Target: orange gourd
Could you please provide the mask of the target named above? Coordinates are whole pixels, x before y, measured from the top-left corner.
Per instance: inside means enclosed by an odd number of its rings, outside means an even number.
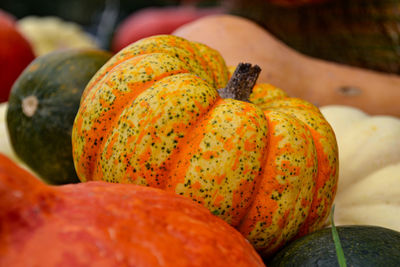
[[[336,191],[337,175],[337,146],[334,134],[330,126],[316,107],[301,99],[289,98],[279,89],[267,84],[259,84],[250,92],[260,71],[244,63],[228,84],[229,71],[218,52],[202,44],[188,41],[176,36],[162,35],[143,39],[120,51],[99,70],[85,89],[73,129],[72,138],[75,167],[81,181],[102,180],[111,182],[132,183],[159,188],[190,198],[206,207],[213,213],[234,226],[266,257],[294,237],[321,228],[327,217]],[[219,94],[228,95],[223,98]]]
[[[270,33],[253,21],[240,16],[221,14],[204,17],[179,27],[173,34],[191,41],[199,41],[219,51],[228,65],[235,66],[240,62],[247,61],[260,66],[263,70],[260,75],[259,82],[267,82],[284,89],[290,96],[304,99],[318,106],[335,105],[340,104],[359,108],[371,114],[380,115],[384,114],[389,115],[400,116],[400,107],[395,100],[400,99],[400,75],[396,75],[343,65],[310,57],[300,53],[281,42]],[[383,53],[379,56],[364,57],[365,60],[376,60],[394,68],[397,64],[400,74],[400,67],[397,54],[392,57],[398,61],[377,60],[384,57]],[[377,52],[381,50],[373,46],[358,34],[345,36],[355,40],[364,47]],[[359,33],[378,39],[377,42],[390,42],[391,38],[376,38],[378,34],[372,34],[362,26]],[[353,45],[353,49],[339,48],[343,51],[351,54],[358,51]],[[355,23],[360,22],[372,23],[365,18],[361,20],[355,19],[350,16],[350,20]],[[344,21],[332,18],[331,22],[345,25]],[[320,52],[337,53],[335,49],[325,49]],[[299,36],[304,37],[301,24],[297,24],[299,28]],[[303,42],[308,49],[312,41],[307,39]],[[371,30],[386,29],[384,26],[371,29]],[[277,26],[281,24],[283,20],[276,20]],[[353,10],[357,10],[357,5],[352,4]],[[390,46],[380,47],[389,51]],[[323,39],[323,43],[331,45],[327,40]],[[341,1],[331,1],[337,3],[341,7]],[[292,10],[295,16],[296,10],[287,8],[287,10]],[[337,37],[345,35],[331,35],[331,37]],[[395,10],[387,8],[388,13]],[[294,36],[288,35],[291,39],[295,40]],[[326,12],[333,12],[328,7]],[[395,5],[392,1],[385,3]],[[350,41],[349,45],[356,44]],[[362,58],[357,58],[364,62]],[[351,13],[342,13],[347,15]]]
[[[157,189],[133,185],[113,184],[99,181],[95,182],[54,186],[47,185],[18,166],[0,153],[0,266],[108,266],[221,266],[265,266],[253,247],[236,230],[201,206],[185,198]]]

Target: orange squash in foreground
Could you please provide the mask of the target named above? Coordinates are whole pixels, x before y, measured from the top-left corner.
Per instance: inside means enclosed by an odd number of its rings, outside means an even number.
[[[114,266],[260,266],[264,266],[262,260],[253,248],[236,230],[220,219],[210,214],[208,210],[185,198],[156,189],[133,185],[112,184],[103,182],[95,182],[57,186],[46,185],[4,156],[0,154],[0,266]]]
[[[293,237],[321,228],[328,214],[336,191],[337,175],[337,146],[334,134],[330,126],[316,107],[300,99],[288,98],[283,91],[266,84],[257,85],[251,90],[258,75],[257,68],[244,64],[232,81],[237,81],[243,88],[232,82],[227,85],[229,73],[224,61],[218,52],[202,44],[191,42],[179,37],[164,35],[143,39],[129,46],[110,59],[97,73],[85,89],[79,110],[74,123],[72,138],[75,167],[80,181],[103,180],[111,182],[132,183],[159,188],[190,198],[206,207],[213,213],[237,228],[266,257]],[[220,97],[219,92],[227,94],[229,98]],[[249,76],[252,84],[246,83]]]

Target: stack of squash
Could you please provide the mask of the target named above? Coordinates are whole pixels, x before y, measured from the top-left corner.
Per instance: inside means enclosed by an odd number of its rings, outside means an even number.
[[[301,98],[290,97],[295,91],[287,93],[264,81],[273,77],[274,64],[256,56],[260,54],[257,46],[269,38],[264,32],[255,39],[235,38],[244,55],[250,55],[237,63],[228,56],[238,53],[216,47],[221,53],[206,44],[177,36],[194,36],[191,29],[201,36],[204,21],[210,31],[218,26],[236,28],[239,34],[256,33],[260,30],[248,21],[227,15],[206,18],[177,31],[175,35],[160,35],[142,39],[130,45],[111,57],[103,54],[77,86],[66,83],[72,76],[60,77],[63,83],[54,85],[54,79],[41,68],[51,66],[40,57],[30,66],[14,85],[7,111],[7,121],[13,148],[17,151],[31,143],[59,143],[34,132],[40,127],[54,124],[61,142],[70,141],[65,154],[73,159],[73,170],[82,183],[56,186],[45,185],[0,154],[0,220],[1,224],[0,265],[27,265],[26,258],[18,258],[21,249],[29,258],[30,264],[53,266],[62,264],[108,266],[124,265],[147,266],[223,266],[227,265],[264,266],[261,258],[268,260],[294,239],[301,240],[325,227],[337,190],[341,190],[356,171],[344,163],[340,171],[348,169],[349,177],[338,184],[340,148],[347,147],[343,140],[356,134],[345,134],[339,130],[342,122],[334,122],[327,106],[322,113],[317,106]],[[75,95],[73,105],[80,108],[65,127],[59,123],[67,109],[52,109],[48,102],[58,103],[64,92]],[[57,161],[50,169],[56,171],[41,177],[49,183],[69,183],[68,177],[57,177]],[[76,58],[51,69],[65,72],[83,69]],[[19,152],[19,156],[29,165],[40,167],[33,154]],[[391,83],[386,77],[348,68],[353,74],[366,75]],[[315,61],[315,66],[340,75],[339,68]],[[399,161],[395,150],[388,152],[388,166]],[[293,84],[305,79],[304,75],[288,77]],[[290,51],[276,43],[270,43],[278,52]],[[314,62],[293,52],[305,64]],[[41,258],[41,246],[46,246],[48,255]],[[397,123],[396,118],[387,119],[382,125]],[[17,139],[12,130],[18,130],[25,139]],[[372,125],[359,123],[360,132]],[[394,137],[387,147],[399,145]],[[28,91],[31,81],[36,81],[33,91]],[[398,108],[387,108],[388,112],[396,113]],[[253,43],[251,49],[245,46],[250,39]],[[47,57],[64,58],[59,53]],[[279,62],[292,66],[287,59]],[[312,97],[312,90],[304,94]],[[283,82],[286,74],[280,74]],[[395,183],[394,175],[389,182]],[[52,115],[56,123],[51,124]]]

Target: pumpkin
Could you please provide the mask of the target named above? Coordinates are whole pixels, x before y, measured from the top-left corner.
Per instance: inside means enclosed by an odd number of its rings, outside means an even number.
[[[85,32],[81,26],[75,22],[67,21],[55,16],[47,16],[43,17],[35,16],[28,16],[18,20],[18,28],[30,42],[32,45],[36,56],[40,56],[53,51],[74,48],[96,49],[98,46],[94,37]]]
[[[71,131],[74,119],[79,107],[81,94],[88,82],[100,67],[111,57],[110,53],[100,50],[75,49],[53,52],[36,58],[22,73],[12,87],[8,103],[7,114],[7,126],[12,147],[16,154],[23,162],[48,183],[59,184],[79,181],[75,171],[72,156]]]
[[[365,267],[384,266],[397,266],[400,262],[400,232],[381,227],[369,225],[349,225],[345,226],[340,226],[336,227],[347,266],[361,266]],[[309,266],[340,266],[338,260],[335,246],[332,235],[332,229],[329,227],[312,233],[296,240],[292,242],[273,257],[273,258],[268,264],[269,267]]]
[[[336,134],[339,148],[340,167],[338,189],[335,201],[336,205],[335,221],[337,225],[350,224],[363,224],[376,225],[400,231],[400,216],[399,212],[400,182],[400,119],[392,116],[372,116],[359,109],[346,106],[332,105],[321,107],[321,111],[332,126]]]
[[[112,184],[104,182],[96,182],[55,186],[47,185],[19,167],[9,159],[0,154],[0,234],[0,266],[166,266],[264,266],[263,262],[252,246],[237,231],[222,220],[213,215],[205,208],[185,198],[157,189],[134,185]]]
[[[263,70],[260,76],[259,82],[267,82],[284,89],[290,96],[304,99],[318,106],[337,104],[352,106],[362,109],[371,114],[386,114],[400,116],[400,107],[396,101],[400,96],[400,76],[343,65],[306,56],[292,49],[272,36],[269,32],[252,21],[238,16],[223,14],[204,17],[180,27],[173,34],[192,41],[199,41],[219,51],[229,66],[236,66],[239,62],[248,61],[259,65]]]
[[[241,64],[228,84],[228,69],[219,53],[200,43],[190,42],[182,38],[170,35],[160,35],[142,39],[123,49],[106,63],[89,82],[82,96],[81,104],[74,123],[72,135],[73,155],[76,171],[81,181],[103,180],[111,182],[132,183],[159,188],[190,198],[206,207],[213,213],[237,228],[266,257],[288,240],[321,227],[325,221],[335,194],[337,174],[337,150],[335,136],[330,126],[316,107],[306,101],[287,97],[283,91],[268,84],[254,85],[260,71],[259,67],[248,64]]]

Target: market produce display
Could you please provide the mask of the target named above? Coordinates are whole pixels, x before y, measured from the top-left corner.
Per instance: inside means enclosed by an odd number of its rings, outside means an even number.
[[[91,49],[75,49],[53,52],[36,58],[24,71],[18,78],[13,86],[8,103],[7,114],[7,126],[12,147],[19,158],[42,178],[49,183],[60,184],[79,181],[76,174],[72,158],[71,132],[74,119],[79,107],[81,95],[87,83],[101,66],[111,57],[110,53],[101,50]]]
[[[391,74],[372,71],[308,57],[290,48],[275,38],[268,32],[253,21],[237,16],[222,14],[205,17],[184,25],[177,29],[173,34],[194,41],[201,42],[219,51],[229,66],[235,66],[240,62],[247,61],[260,66],[263,70],[260,75],[260,82],[267,82],[284,89],[291,97],[299,97],[319,106],[334,104],[348,105],[359,108],[371,114],[384,114],[400,116],[400,105],[395,104],[400,97],[400,76]]]
[[[360,226],[353,225],[349,226],[340,226],[336,227],[345,258],[347,266],[361,266],[365,267],[388,266],[397,266],[400,262],[400,232],[385,228],[376,226]],[[275,256],[267,265],[270,267],[274,267],[278,266],[282,267],[313,266],[339,266],[335,246],[332,237],[332,232],[331,228],[325,228],[298,239],[290,244],[278,253]]]
[[[354,224],[377,225],[400,231],[400,215],[399,211],[400,181],[400,118],[389,116],[371,116],[360,110],[352,107],[335,105],[321,107],[321,111],[333,128],[336,134],[339,150],[339,157],[340,161],[338,191],[335,200],[337,209],[335,215],[336,224]]]
[[[289,98],[282,90],[266,84],[256,85],[251,96],[251,91],[258,74],[257,68],[245,64],[238,68],[238,84],[227,83],[228,70],[221,56],[214,50],[202,44],[188,41],[182,38],[170,35],[160,35],[143,39],[125,48],[107,62],[90,81],[83,94],[80,108],[75,119],[72,136],[73,154],[77,174],[81,181],[102,180],[111,182],[132,183],[160,188],[188,197],[202,204],[215,214],[239,229],[263,255],[268,255],[293,237],[321,228],[324,224],[336,191],[338,158],[335,136],[330,126],[316,107],[300,99]],[[218,93],[229,94],[228,98],[220,97]],[[253,83],[246,83],[253,78]]]
[[[57,186],[46,185],[0,153],[0,266],[157,266],[264,266],[263,262],[252,246],[236,230],[201,206],[188,199],[156,189],[133,185],[114,184],[103,182],[95,182]]]
[[[10,14],[0,9],[0,81],[0,103],[5,102],[8,100],[10,90],[14,82],[27,65],[35,58],[35,56],[30,43],[22,34],[18,29],[16,25],[16,19]]]
[[[0,9],[0,198],[0,266],[106,266],[343,266],[341,260],[347,261],[347,266],[400,266],[400,179],[400,82],[397,45],[398,5],[393,1],[364,1],[362,6],[355,0],[243,0],[202,1],[192,0],[175,5],[140,7],[147,4],[109,1],[97,9],[90,26],[64,20],[62,15],[48,16],[18,13],[18,19]],[[321,40],[321,25],[315,25],[318,20],[326,26],[326,39]],[[137,13],[121,8],[126,5],[137,8]],[[343,47],[337,47],[337,38],[342,38]],[[82,7],[75,17],[85,13]],[[321,45],[332,48],[320,51]]]

